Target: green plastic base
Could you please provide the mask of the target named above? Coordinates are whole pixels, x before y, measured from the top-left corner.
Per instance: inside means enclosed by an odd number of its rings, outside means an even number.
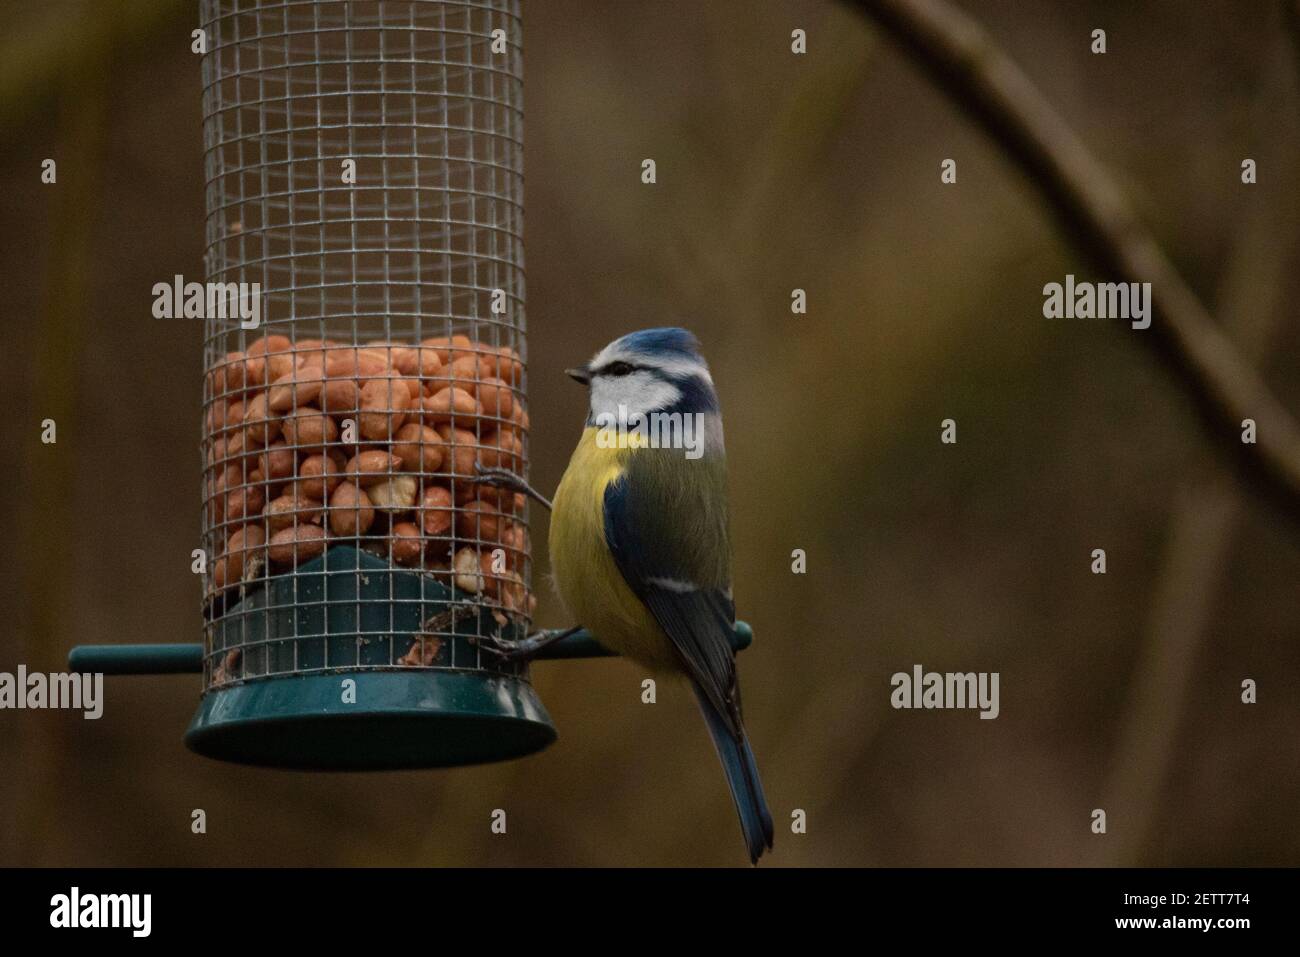
[[[524,637],[520,623],[499,625],[485,608],[440,626],[426,667],[397,665],[419,642],[427,621],[475,597],[454,591],[429,576],[401,569],[356,548],[337,545],[289,575],[274,576],[218,610],[211,624],[210,676],[219,666],[228,673],[212,678],[184,740],[189,748],[208,757],[249,764],[311,770],[367,770],[444,767],[498,761],[536,752],[556,739],[556,730],[529,681],[526,665],[481,652],[476,635],[496,634],[508,641]]]
[[[556,740],[556,730],[530,683],[517,678],[476,672],[408,670],[346,672],[258,679],[206,693],[185,737],[186,746],[203,756],[240,763],[308,770],[383,770],[446,767],[510,759],[536,752]],[[355,703],[343,703],[346,680],[355,681]]]

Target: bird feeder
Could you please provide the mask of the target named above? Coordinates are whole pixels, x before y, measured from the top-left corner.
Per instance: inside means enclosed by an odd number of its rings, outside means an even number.
[[[202,430],[203,644],[74,648],[71,669],[115,673],[201,672],[201,703],[184,739],[192,750],[211,757],[260,765],[321,769],[436,767],[500,760],[538,751],[557,734],[529,679],[528,665],[489,650],[528,636],[535,608],[525,496],[480,481],[479,467],[505,468],[526,478],[529,452],[523,260],[522,41],[519,0],[406,0],[402,2],[265,2],[202,0],[207,290],[238,290],[243,309],[210,309],[205,319]],[[579,633],[546,649],[543,658],[605,654],[593,636]]]

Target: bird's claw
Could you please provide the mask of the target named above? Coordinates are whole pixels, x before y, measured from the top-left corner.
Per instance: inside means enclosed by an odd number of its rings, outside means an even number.
[[[472,640],[480,649],[505,660],[513,660],[523,656],[520,643],[504,639],[494,634],[475,636]]]
[[[476,476],[475,481],[482,484],[512,487],[517,486],[520,482],[519,476],[507,469],[497,467],[493,468],[485,467],[480,462],[474,462],[474,469]]]
[[[489,485],[500,488],[506,488],[525,495],[539,503],[549,511],[552,509],[552,502],[534,489],[520,476],[509,469],[497,467],[491,468],[482,466],[480,462],[474,462],[475,476],[468,481],[476,483]]]
[[[521,640],[515,641],[506,640],[496,635],[477,636],[473,640],[486,651],[508,661],[531,659],[548,647],[556,644],[580,631],[581,625],[562,629],[542,630]]]

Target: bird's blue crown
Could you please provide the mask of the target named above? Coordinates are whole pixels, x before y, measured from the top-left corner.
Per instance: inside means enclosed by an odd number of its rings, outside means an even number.
[[[695,336],[689,330],[678,327],[663,327],[635,331],[620,338],[613,344],[621,350],[639,353],[649,356],[676,356],[700,358],[699,343]]]

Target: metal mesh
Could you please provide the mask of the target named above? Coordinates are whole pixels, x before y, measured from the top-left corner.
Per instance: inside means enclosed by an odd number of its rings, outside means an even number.
[[[208,47],[202,61],[208,283],[261,284],[261,328],[241,329],[239,315],[205,321],[203,530],[207,554],[205,687],[269,675],[341,668],[486,668],[518,673],[461,636],[531,624],[530,566],[524,496],[465,480],[477,462],[526,474],[528,421],[525,409],[522,213],[522,33],[518,0],[403,0],[323,2],[201,1]],[[456,590],[450,605],[430,604],[427,580]],[[355,182],[347,182],[345,161],[355,161]]]

